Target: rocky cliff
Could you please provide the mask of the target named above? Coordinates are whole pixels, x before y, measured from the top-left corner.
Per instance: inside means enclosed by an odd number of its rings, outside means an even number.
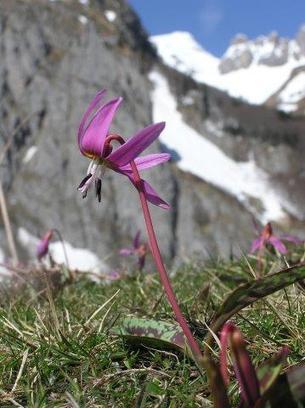
[[[236,100],[213,88],[199,84],[188,77],[164,67],[151,44],[137,16],[123,0],[60,1],[38,0],[1,0],[0,7],[0,114],[1,119],[0,148],[4,147],[13,135],[13,141],[1,169],[1,178],[4,184],[15,233],[22,227],[37,237],[50,227],[58,228],[68,242],[77,247],[90,249],[101,258],[116,255],[116,249],[127,243],[138,228],[144,229],[136,193],[126,181],[116,174],[105,173],[101,205],[90,195],[83,201],[76,189],[86,170],[88,160],[80,155],[76,142],[76,132],[82,113],[97,89],[107,87],[110,95],[122,95],[125,101],[115,119],[114,126],[116,131],[128,136],[152,121],[152,85],[148,78],[150,69],[157,69],[168,80],[179,110],[185,121],[236,161],[241,161],[253,153],[255,160],[269,173],[281,194],[287,195],[286,224],[303,231],[301,220],[305,218],[303,193],[294,183],[304,179],[304,165],[302,159],[304,119],[287,119],[271,109],[251,106]],[[197,252],[206,256],[211,253],[230,254],[231,250],[239,252],[239,246],[246,248],[252,235],[251,210],[232,195],[198,177],[180,169],[175,159],[171,164],[152,170],[147,178],[161,195],[172,204],[172,211],[152,210],[162,249],[168,260]],[[7,248],[2,230],[0,247]],[[26,257],[26,247],[19,247]],[[156,144],[151,151],[163,148]],[[222,137],[216,137],[220,126]],[[191,96],[192,103],[184,103]]]

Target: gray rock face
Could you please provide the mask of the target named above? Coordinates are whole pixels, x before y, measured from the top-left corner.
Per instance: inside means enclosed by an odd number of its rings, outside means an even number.
[[[239,33],[232,41],[230,46],[228,50],[220,62],[219,67],[219,71],[224,74],[240,69],[249,67],[253,60],[253,55],[251,51],[248,47],[248,43],[249,41],[247,37]]]
[[[177,72],[167,68],[164,72],[170,82],[172,92],[176,95],[178,102],[178,107],[186,121],[201,134],[223,150],[227,155],[236,161],[244,162],[250,159],[254,160],[258,167],[268,174],[279,195],[285,197],[287,210],[290,215],[289,224],[291,228],[301,220],[305,219],[304,203],[305,197],[303,186],[305,182],[305,167],[303,157],[305,142],[304,132],[305,122],[305,117],[293,118],[263,106],[253,106],[239,101],[224,94],[218,90],[201,85]],[[192,95],[192,105],[186,105],[182,102],[190,95]],[[227,205],[231,207],[226,196],[224,199]]]
[[[99,88],[106,87],[110,90],[110,95],[122,95],[125,101],[114,123],[114,130],[128,136],[151,122],[151,104],[149,94],[149,83],[144,74],[152,55],[149,49],[138,53],[133,52],[138,45],[117,33],[116,29],[111,27],[101,11],[102,1],[92,8],[68,6],[69,4],[52,4],[47,1],[35,2],[1,2],[1,34],[0,38],[1,60],[1,136],[2,147],[12,131],[21,123],[25,122],[17,133],[2,171],[8,193],[10,209],[15,226],[22,227],[38,236],[50,227],[57,227],[69,242],[75,246],[88,248],[98,253],[101,257],[109,254],[122,245],[123,237],[131,237],[142,224],[136,191],[120,176],[106,173],[103,185],[103,201],[100,206],[90,193],[85,201],[75,189],[85,174],[89,161],[80,155],[76,141],[77,127],[87,104]],[[154,185],[167,200],[172,201],[173,185],[170,170],[166,167],[151,172],[149,177]],[[160,210],[154,215],[160,227],[159,231],[161,242],[166,254],[170,254],[172,242],[171,213]],[[30,161],[23,160],[29,148],[35,146],[38,150]],[[88,24],[81,23],[78,18],[80,13],[87,13]],[[132,25],[130,10],[128,24]],[[135,32],[134,42],[139,39]],[[89,18],[95,12],[94,18]]]
[[[228,49],[221,60],[219,66],[220,72],[224,74],[237,70],[249,67],[252,62],[261,65],[266,65],[272,67],[283,65],[287,62],[290,55],[294,55],[295,59],[300,57],[300,50],[298,50],[293,42],[288,40],[289,39],[279,37],[275,31],[266,36],[261,36],[253,40],[249,40],[246,36],[240,34],[233,39]],[[297,38],[296,42],[302,51],[302,29]]]
[[[284,64],[288,61],[289,49],[289,40],[284,38],[280,38],[276,33],[271,33],[267,40],[264,38],[260,38],[255,41],[255,45],[259,47],[264,47],[267,43],[271,50],[269,53],[264,54],[259,58],[258,63],[262,65],[272,66],[270,67],[279,66]]]

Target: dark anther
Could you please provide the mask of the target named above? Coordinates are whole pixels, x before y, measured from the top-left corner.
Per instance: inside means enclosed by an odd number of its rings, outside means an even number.
[[[101,194],[102,182],[100,178],[98,178],[95,183],[96,195],[97,197],[99,202],[101,202]]]
[[[92,176],[92,174],[90,173],[83,179],[78,187],[78,189],[81,189],[85,184]]]
[[[87,189],[83,194],[82,197],[83,199],[87,197],[87,191],[88,193]]]

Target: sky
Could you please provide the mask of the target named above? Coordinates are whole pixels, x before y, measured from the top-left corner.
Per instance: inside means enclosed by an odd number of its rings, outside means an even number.
[[[300,26],[305,23],[305,0],[128,0],[139,15],[147,31],[153,35],[166,33],[179,30],[191,32],[199,43],[207,50],[220,57],[227,48],[232,38],[238,33],[245,33],[250,39],[276,30],[282,37],[294,37]]]

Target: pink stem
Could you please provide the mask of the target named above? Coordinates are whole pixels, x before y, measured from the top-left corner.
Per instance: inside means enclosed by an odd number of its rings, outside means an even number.
[[[134,177],[135,184],[137,187],[139,194],[143,212],[150,243],[151,251],[160,275],[160,278],[167,296],[169,302],[175,314],[177,320],[181,327],[188,342],[194,358],[200,368],[202,365],[202,361],[203,357],[199,346],[197,342],[194,338],[182,313],[180,309],[165,268],[156,237],[147,201],[145,195],[142,182],[138,170],[134,161],[131,161],[131,165]]]

